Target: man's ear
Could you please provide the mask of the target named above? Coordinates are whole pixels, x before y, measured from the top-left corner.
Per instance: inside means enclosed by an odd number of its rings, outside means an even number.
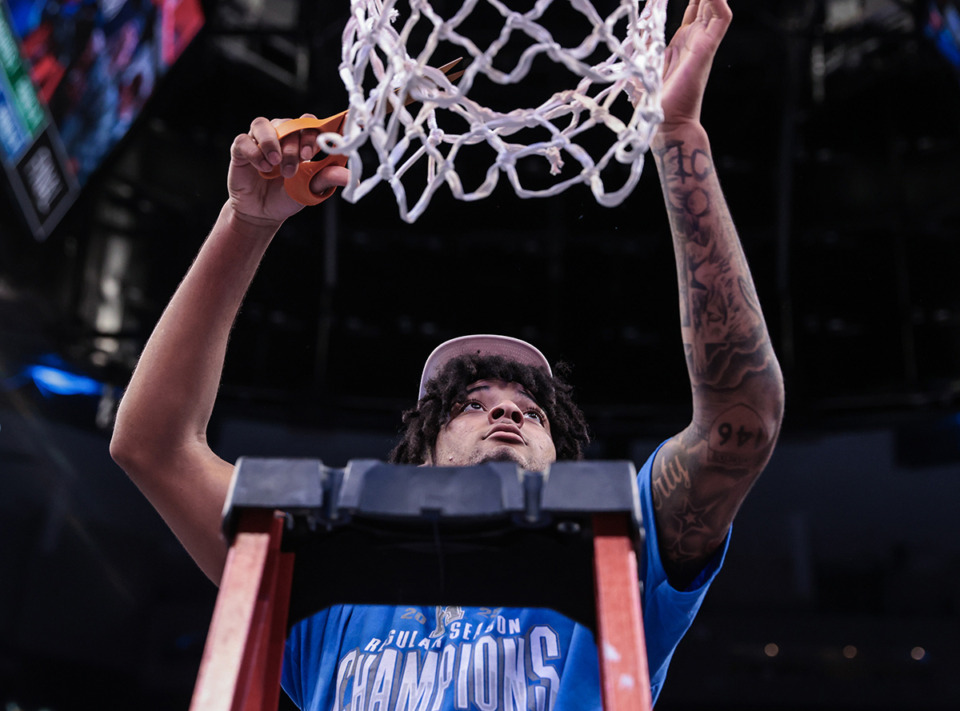
[[[432,448],[427,450],[425,454],[424,460],[420,466],[434,466],[433,457],[433,453]]]

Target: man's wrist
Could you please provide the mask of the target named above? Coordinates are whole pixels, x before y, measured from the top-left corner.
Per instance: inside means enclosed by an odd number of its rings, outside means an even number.
[[[264,239],[271,240],[281,226],[283,222],[267,218],[252,216],[238,211],[232,201],[228,200],[221,209],[220,220],[232,231],[247,238],[260,240]]]
[[[656,151],[672,144],[681,143],[687,144],[692,143],[708,147],[709,143],[707,132],[699,122],[680,122],[676,123],[664,123],[660,125],[651,142],[651,149]]]

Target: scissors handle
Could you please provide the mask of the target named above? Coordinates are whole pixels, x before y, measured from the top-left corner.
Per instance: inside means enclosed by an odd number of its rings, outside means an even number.
[[[284,179],[284,187],[289,196],[297,202],[304,205],[315,205],[321,203],[334,194],[336,187],[332,187],[319,194],[313,192],[310,188],[310,182],[317,172],[330,165],[346,166],[347,155],[331,154],[318,161],[309,160],[301,162],[294,177]],[[305,117],[284,122],[276,127],[278,139],[282,139],[292,133],[308,129],[315,129],[321,132],[341,132],[347,111],[322,119]],[[280,166],[275,166],[269,172],[259,171],[262,177],[270,179],[281,177]],[[315,154],[320,152],[319,146]]]
[[[310,188],[310,181],[317,172],[330,165],[346,166],[347,155],[331,154],[318,161],[309,160],[301,162],[296,173],[293,177],[284,180],[285,190],[292,199],[303,205],[315,205],[329,198],[335,191],[337,187],[332,187],[319,194],[313,193]],[[344,111],[323,119],[304,117],[287,121],[276,127],[278,139],[282,139],[292,133],[308,129],[316,129],[322,133],[331,132],[342,133],[343,127],[348,111]],[[461,71],[451,74],[447,73],[462,60],[462,56],[437,69],[451,82],[459,77],[465,72]],[[281,171],[279,165],[267,172],[260,171],[261,176],[268,179],[280,177]],[[403,105],[408,105],[415,100],[411,97],[407,97]],[[388,105],[387,112],[392,111]],[[320,151],[319,146],[314,155]]]

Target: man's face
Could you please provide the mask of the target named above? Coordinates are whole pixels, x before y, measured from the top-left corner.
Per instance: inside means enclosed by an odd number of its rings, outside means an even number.
[[[480,380],[468,386],[465,401],[456,404],[449,421],[438,434],[433,455],[427,463],[438,466],[467,466],[489,461],[512,461],[529,470],[541,471],[556,460],[556,451],[546,415],[533,398],[520,385],[499,380]]]

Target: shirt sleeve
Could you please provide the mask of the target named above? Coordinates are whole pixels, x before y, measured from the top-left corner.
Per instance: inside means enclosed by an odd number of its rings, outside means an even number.
[[[638,475],[638,485],[645,537],[644,554],[640,564],[640,579],[643,585],[642,594],[643,618],[652,693],[655,702],[665,679],[668,666],[678,644],[691,625],[709,588],[722,566],[730,540],[729,532],[724,543],[689,587],[679,591],[669,583],[660,555],[652,496],[651,470],[653,462],[663,445],[661,444],[643,465]]]

